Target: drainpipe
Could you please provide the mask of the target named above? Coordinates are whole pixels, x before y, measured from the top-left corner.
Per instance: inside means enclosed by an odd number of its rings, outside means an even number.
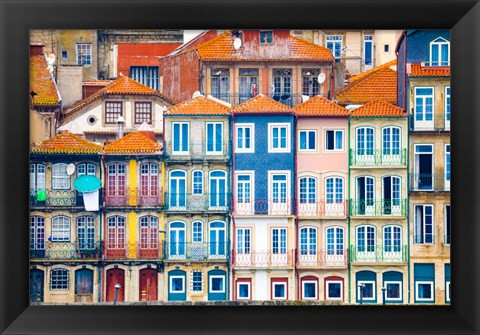
[[[295,114],[294,121],[294,125],[293,129],[294,129],[293,143],[294,161],[293,186],[294,192],[293,201],[295,218],[294,219],[294,237],[295,245],[293,258],[294,264],[294,279],[295,277],[294,283],[297,293],[296,297],[298,301],[300,296],[299,280],[299,276],[297,266],[297,260],[298,244],[299,244],[297,232],[298,230],[298,207],[296,203],[297,187],[298,162],[297,155],[296,141],[295,141],[297,134],[296,129],[297,131],[298,118]]]
[[[235,283],[234,276],[235,256],[236,240],[235,221],[234,214],[235,208],[235,204],[234,200],[235,192],[235,185],[234,181],[235,179],[234,175],[235,171],[235,154],[233,145],[234,141],[232,139],[234,135],[235,124],[234,119],[234,115],[232,112],[231,117],[230,130],[231,132],[229,137],[231,157],[231,169],[233,177],[232,180],[232,195],[230,199],[231,205],[231,209],[230,213],[232,226],[231,233],[232,237],[231,250],[231,270],[230,268],[231,274],[231,291],[230,300],[234,300],[235,294]]]
[[[347,235],[348,233],[347,240],[348,240],[347,247],[348,267],[347,265],[348,277],[348,283],[349,287],[348,294],[348,302],[351,303],[351,261],[350,256],[351,236],[350,229],[351,231],[350,216],[350,205],[351,185],[350,187],[351,172],[350,165],[351,167],[350,156],[350,135],[351,137],[350,130],[351,126],[350,125],[350,117],[347,117],[348,131],[347,147],[348,147],[347,153],[348,155],[348,176],[347,180],[348,186],[347,209]]]
[[[99,216],[100,221],[99,224],[100,234],[99,232],[100,247],[103,248],[103,231],[102,227],[103,223],[102,216],[102,212],[104,212],[104,208],[103,203],[104,198],[103,194],[104,192],[104,188],[102,188],[102,209]],[[99,265],[98,266],[98,284],[101,289],[102,287],[103,264],[103,259],[102,259]],[[98,301],[101,302],[102,296],[102,289],[98,290]],[[102,165],[100,169],[100,178],[101,182],[103,180],[102,175]],[[102,157],[100,153],[100,161],[102,161]],[[103,258],[103,251],[101,254]]]
[[[408,305],[410,302],[410,297],[411,291],[410,287],[411,281],[410,276],[411,272],[410,251],[410,204],[409,200],[410,180],[410,158],[409,154],[410,150],[410,143],[409,120],[409,116],[407,111],[407,146],[406,151],[407,173],[407,181],[406,202],[407,230],[407,276],[408,276],[407,281],[408,288],[407,291],[408,292],[407,303]],[[405,110],[408,111],[408,109]]]
[[[230,186],[229,190],[232,190],[232,186],[233,184],[231,175],[232,171],[231,161],[230,157],[232,149],[232,145],[231,136],[229,135],[228,140],[227,151],[228,181],[228,185]],[[230,290],[231,292],[230,286],[231,284],[229,280],[230,276],[227,276],[227,280],[226,289],[227,289],[226,296],[226,300],[229,300],[230,296]],[[231,269],[232,257],[232,252],[230,252],[230,258],[227,262],[227,273],[230,274]],[[232,213],[233,206],[232,197],[232,192],[228,192],[230,193],[230,213]],[[227,228],[227,236],[231,237],[230,236],[231,232],[230,226],[228,223]],[[230,250],[232,244],[230,239],[227,250]],[[233,219],[233,214],[230,214],[230,221],[234,220]],[[231,135],[231,125],[231,121],[230,124],[230,134]],[[230,115],[227,119],[230,121]],[[228,213],[227,216],[228,218]]]
[[[102,192],[102,201],[103,223],[104,227],[103,232],[106,232],[106,200],[105,195],[106,197],[105,185],[103,185]],[[102,258],[101,263],[102,275],[105,279],[106,278],[105,267],[105,255],[106,245],[105,241],[102,237],[101,235],[102,247]],[[103,281],[105,282],[101,284],[101,297],[100,301],[104,301],[106,300],[105,295],[105,290],[106,280]],[[101,161],[102,165],[101,170],[105,171],[105,156],[103,153],[101,156]]]

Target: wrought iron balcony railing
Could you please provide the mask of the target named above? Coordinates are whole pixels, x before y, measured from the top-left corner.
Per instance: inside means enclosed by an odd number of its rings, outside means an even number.
[[[353,262],[403,262],[401,263],[407,262],[407,245],[377,246],[373,245],[369,245],[365,246],[350,246],[350,261]]]
[[[102,242],[100,241],[88,243],[66,242],[53,242],[47,241],[43,244],[36,243],[35,247],[30,249],[30,259],[100,259],[102,255]]]
[[[230,207],[230,193],[206,193],[202,194],[182,193],[167,193],[165,195],[165,199],[164,210],[173,211],[228,211]]]
[[[354,150],[350,149],[350,165],[353,166],[406,166],[407,162],[407,149],[395,149],[387,150],[381,149],[373,150]]]
[[[172,260],[191,260],[195,261],[208,260],[228,260],[230,251],[228,242],[175,242],[165,241],[165,259]]]
[[[450,180],[448,179],[449,175],[442,173],[433,173],[429,174],[421,173],[410,173],[410,191],[450,191]]]
[[[406,216],[407,212],[407,203],[406,199],[397,199],[381,200],[377,201],[373,200],[354,200],[350,199],[349,203],[350,207],[350,216],[383,216],[387,215],[396,216]]]
[[[248,250],[248,253],[236,253],[234,260],[234,267],[239,268],[245,267],[246,268],[265,268],[288,267],[293,267],[294,263],[294,250],[288,250],[277,250],[277,252],[269,251],[262,251]]]
[[[158,260],[164,258],[164,247],[163,242],[159,241],[156,243],[143,243],[139,242],[135,243],[111,243],[105,242],[105,251],[104,251],[106,259],[153,259]]]
[[[346,266],[348,263],[348,249],[325,249],[321,250],[315,249],[301,249],[297,251],[297,266],[304,267],[324,267],[333,266],[331,267]]]
[[[68,190],[53,190],[49,189],[45,191],[46,194],[45,201],[38,200],[37,192],[31,192],[30,197],[30,205],[38,207],[60,207],[64,206],[69,207],[75,206],[84,207],[83,194],[72,189]],[[101,190],[99,190],[99,206],[102,202]]]
[[[279,198],[273,199],[243,199],[241,203],[236,199],[234,213],[237,215],[293,215],[293,199],[289,198]]]
[[[210,95],[216,98],[226,102],[234,106],[242,103],[254,97],[255,95],[248,93],[217,93],[207,92],[209,93],[202,93],[207,96]],[[263,94],[273,99],[290,107],[294,107],[302,103],[302,94],[298,93],[273,93]]]
[[[310,199],[300,200],[300,198],[297,202],[297,210],[298,216],[317,217],[333,217],[338,216],[343,217],[348,215],[348,201],[340,200],[337,203],[337,200],[321,200],[314,202],[310,202],[309,203]]]
[[[199,142],[177,143],[169,141],[166,142],[165,153],[165,160],[202,160],[225,161],[229,159],[230,150],[229,147],[228,140],[224,138],[224,142],[220,143]]]
[[[163,207],[163,193],[162,188],[156,188],[152,189],[146,188],[135,188],[113,189],[108,189],[107,187],[106,192],[105,200],[106,206],[127,206],[150,207]]]
[[[422,117],[417,117],[413,112],[409,116],[409,131],[450,131],[450,122],[443,113],[439,113],[431,114],[427,116],[422,114]]]

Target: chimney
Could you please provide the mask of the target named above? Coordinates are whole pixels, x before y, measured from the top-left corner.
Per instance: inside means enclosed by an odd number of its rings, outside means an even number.
[[[119,139],[123,137],[124,135],[124,129],[125,121],[123,117],[121,116],[119,116],[117,120],[117,139]]]
[[[43,55],[43,50],[44,44],[38,43],[34,43],[30,44],[30,57],[35,56]]]
[[[138,130],[138,131],[147,137],[153,140],[154,141],[156,141],[155,136],[155,134],[152,128],[145,122],[144,121]]]

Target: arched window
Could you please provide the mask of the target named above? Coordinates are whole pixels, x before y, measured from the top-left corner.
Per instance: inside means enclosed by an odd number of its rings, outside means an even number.
[[[438,37],[431,42],[430,43],[430,66],[449,66],[450,64],[449,60],[450,54],[450,42],[442,37]]]
[[[369,127],[360,127],[356,129],[356,155],[355,160],[356,164],[370,164],[374,162],[374,158],[375,140],[374,136],[375,133],[373,128]]]
[[[326,229],[326,235],[327,255],[343,255],[344,253],[344,229],[340,227],[330,227]]]
[[[214,221],[209,223],[209,244],[210,242],[209,255],[212,256],[226,256],[226,237],[225,222],[219,221]]]
[[[304,227],[300,229],[300,247],[301,255],[316,255],[317,251],[317,229],[313,227]]]
[[[375,213],[375,197],[374,190],[375,185],[373,177],[366,176],[362,176],[356,178],[356,201],[353,207],[354,211],[353,215],[371,215]]]
[[[169,223],[169,257],[179,257],[185,256],[186,244],[186,239],[185,226],[185,222],[176,221]]]
[[[325,191],[326,193],[326,202],[327,204],[336,203],[343,203],[344,195],[344,183],[343,178],[339,177],[330,177],[325,179],[326,187]]]
[[[186,172],[182,170],[175,170],[170,172],[169,189],[169,203],[171,207],[186,207]]]
[[[158,250],[158,218],[154,216],[144,216],[140,218],[140,250]]]
[[[310,177],[303,177],[299,179],[299,193],[300,203],[303,204],[309,203],[310,204],[316,203],[317,191],[317,182],[316,178]]]
[[[382,187],[383,189],[382,210],[382,214],[387,215],[399,215],[403,214],[401,207],[401,178],[396,176],[387,176],[382,178],[383,183]]]
[[[376,230],[374,226],[366,225],[361,225],[356,228],[356,252],[357,260],[374,261],[376,260],[375,257]]]
[[[382,158],[382,162],[387,163],[402,163],[398,159],[398,155],[400,155],[401,135],[401,128],[397,127],[390,126],[382,128]],[[396,155],[397,157],[391,157]]]
[[[107,165],[107,172],[108,170],[107,179],[107,195],[111,197],[120,196],[125,196],[126,192],[126,168],[125,164],[121,163],[112,163]]]
[[[401,252],[401,238],[402,240],[401,231],[401,226],[389,225],[383,228],[383,232],[384,252],[387,253],[397,253]]]
[[[210,172],[209,191],[210,194],[209,199],[210,207],[225,207],[227,199],[226,198],[226,172],[218,170]]]
[[[69,242],[70,240],[70,231],[71,221],[69,217],[63,216],[52,217],[51,236],[51,238],[52,242]]]
[[[203,193],[203,171],[199,170],[194,170],[192,173],[192,194],[195,195],[202,195]]]
[[[125,242],[126,244],[125,236],[126,232],[125,231],[125,217],[117,216],[112,216],[107,219],[108,224],[107,233],[107,243],[108,249],[113,250],[125,250]]]
[[[141,192],[142,196],[150,196],[154,197],[158,196],[159,180],[159,168],[158,164],[152,163],[145,163],[140,165],[140,176]]]

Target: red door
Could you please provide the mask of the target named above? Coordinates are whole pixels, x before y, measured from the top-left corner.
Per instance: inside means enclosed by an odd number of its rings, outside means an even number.
[[[154,301],[158,300],[157,291],[158,284],[157,276],[158,278],[157,269],[148,268],[140,270],[140,280],[139,301]]]
[[[106,302],[114,302],[115,292],[116,288],[115,287],[116,284],[120,284],[121,286],[118,291],[117,302],[124,302],[125,277],[124,270],[118,268],[114,268],[107,271],[106,294]]]

